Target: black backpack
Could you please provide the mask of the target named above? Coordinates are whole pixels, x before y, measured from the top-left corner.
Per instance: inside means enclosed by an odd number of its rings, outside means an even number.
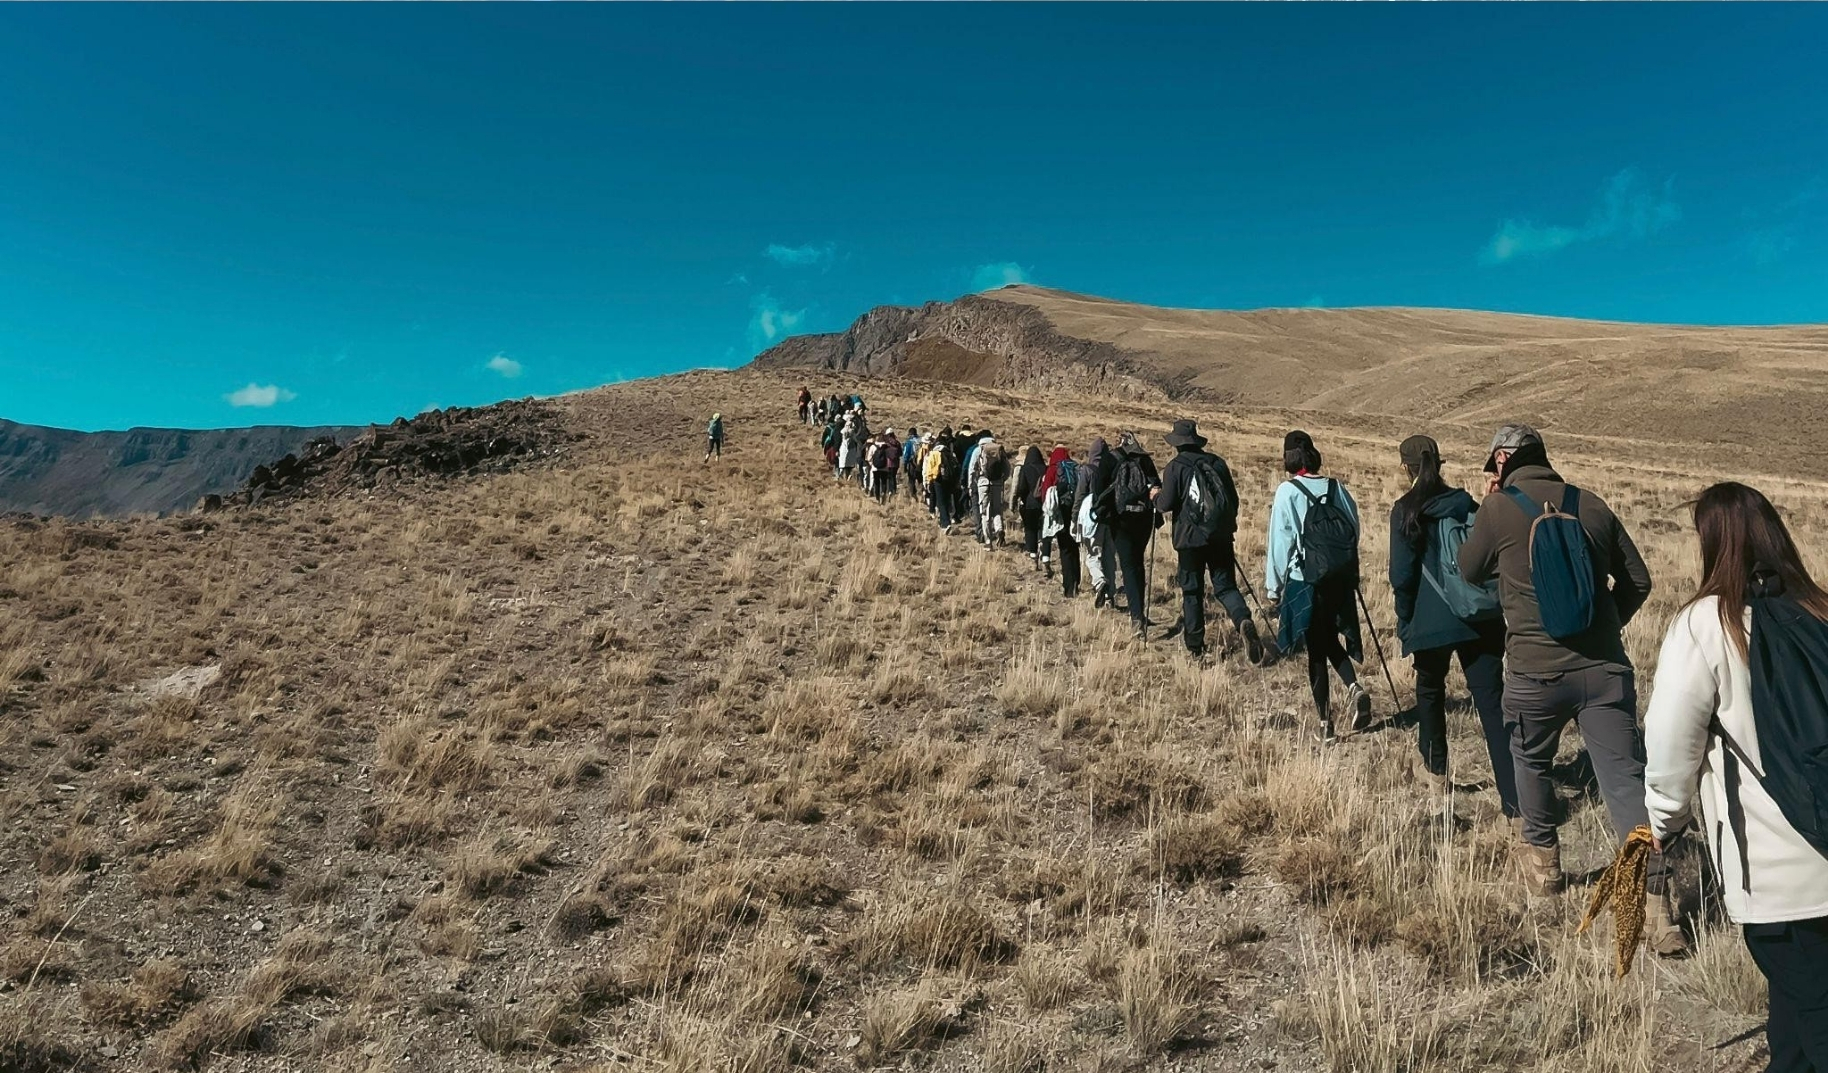
[[[1339,488],[1336,481],[1328,479],[1326,492],[1317,498],[1308,490],[1303,480],[1297,478],[1291,482],[1310,502],[1304,519],[1298,551],[1303,577],[1312,586],[1325,581],[1340,580],[1355,586],[1358,580],[1358,530],[1351,517],[1334,503]]]
[[[1234,530],[1237,507],[1217,459],[1205,453],[1193,453],[1188,456],[1191,471],[1186,490],[1176,517],[1176,545],[1200,546],[1212,538]]]
[[[1791,824],[1816,849],[1828,857],[1828,626],[1782,593],[1781,578],[1763,573],[1752,583],[1749,657],[1753,713],[1764,769],[1761,773],[1732,739],[1719,730],[1728,747],[1723,774],[1730,818],[1736,838],[1744,839],[1744,818],[1738,795],[1738,768],[1745,765]],[[1749,890],[1749,878],[1741,851],[1742,881]]]
[[[984,476],[993,483],[1002,483],[1007,481],[1010,475],[1009,454],[999,445],[994,448],[994,452],[986,461],[984,468]]]
[[[1111,485],[1112,504],[1117,513],[1133,513],[1148,510],[1150,484],[1147,473],[1139,456],[1125,453],[1120,455]]]
[[[1078,467],[1076,462],[1069,458],[1059,462],[1056,478],[1055,522],[1063,526],[1071,525],[1073,519],[1073,503],[1078,480]]]

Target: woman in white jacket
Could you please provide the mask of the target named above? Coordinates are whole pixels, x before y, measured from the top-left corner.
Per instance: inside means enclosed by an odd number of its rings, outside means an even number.
[[[1779,515],[1762,493],[1730,481],[1704,491],[1694,509],[1704,568],[1698,594],[1674,617],[1663,644],[1646,723],[1646,801],[1652,832],[1660,847],[1697,820],[1707,839],[1728,916],[1743,928],[1746,945],[1771,986],[1767,1026],[1772,1072],[1828,1073],[1828,859],[1797,832],[1754,774],[1765,769],[1751,698],[1749,599],[1753,591],[1782,596],[1814,617],[1828,622],[1828,595],[1810,578]],[[1737,794],[1728,788],[1728,749],[1736,749]]]

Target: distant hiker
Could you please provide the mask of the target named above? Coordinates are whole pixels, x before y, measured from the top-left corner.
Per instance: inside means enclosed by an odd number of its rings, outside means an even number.
[[[1705,490],[1694,507],[1702,560],[1701,586],[1671,622],[1665,637],[1645,722],[1645,806],[1657,848],[1667,847],[1692,822],[1699,820],[1718,876],[1721,901],[1769,985],[1768,1046],[1771,1070],[1828,1072],[1828,806],[1828,594],[1811,578],[1780,515],[1762,493],[1730,481]]]
[[[950,534],[954,518],[954,500],[953,485],[957,478],[957,464],[954,452],[955,436],[949,427],[941,430],[928,447],[923,476],[938,524],[944,533]]]
[[[954,442],[959,463],[959,472],[955,483],[956,501],[954,512],[955,520],[961,520],[969,514],[971,531],[975,534],[979,529],[975,499],[976,489],[970,477],[977,447],[985,434],[981,431],[974,432],[968,427],[962,426]]]
[[[1121,575],[1129,614],[1138,636],[1146,636],[1146,555],[1154,527],[1160,517],[1153,512],[1152,499],[1161,482],[1152,458],[1141,445],[1133,432],[1123,431],[1115,451],[1110,480],[1099,497],[1099,507],[1104,513],[1111,542]]]
[[[1391,511],[1389,573],[1402,651],[1412,657],[1415,675],[1418,773],[1424,784],[1439,792],[1447,787],[1446,681],[1450,663],[1457,656],[1481,723],[1504,816],[1520,816],[1509,736],[1503,713],[1504,624],[1496,585],[1473,586],[1459,574],[1458,553],[1471,531],[1477,509],[1470,494],[1443,481],[1439,446],[1431,437],[1419,435],[1403,440],[1398,453],[1412,484]]]
[[[899,469],[906,487],[908,498],[920,500],[922,479],[919,457],[922,447],[921,435],[916,427],[911,425],[903,445]]]
[[[807,386],[802,386],[798,394],[797,402],[799,419],[803,423],[811,423],[811,410],[812,396]]]
[[[985,430],[973,453],[971,465],[971,485],[975,492],[979,539],[986,548],[1004,543],[1004,528],[1005,496],[1011,470],[1008,453],[989,431]]]
[[[1476,586],[1497,577],[1507,633],[1504,701],[1523,820],[1518,855],[1531,893],[1549,897],[1563,888],[1551,771],[1563,728],[1571,719],[1578,724],[1617,838],[1623,843],[1633,828],[1648,821],[1644,801],[1644,744],[1637,725],[1635,677],[1620,632],[1650,595],[1651,576],[1631,537],[1601,497],[1567,483],[1551,466],[1541,434],[1527,425],[1506,424],[1495,434],[1486,464],[1488,492],[1458,559],[1462,576]],[[1651,855],[1647,875],[1656,913],[1647,922],[1653,937],[1664,936],[1662,954],[1675,952],[1666,894],[1670,866],[1661,853]]]
[[[1078,468],[1065,445],[1056,444],[1051,453],[1041,482],[1042,516],[1041,563],[1044,573],[1051,577],[1049,553],[1051,547],[1056,550],[1060,564],[1063,595],[1070,598],[1078,595],[1081,578],[1079,548],[1073,533],[1076,523],[1072,513],[1072,504],[1078,480]]]
[[[1085,561],[1094,589],[1094,607],[1099,608],[1113,604],[1112,589],[1116,571],[1115,554],[1110,536],[1108,519],[1103,517],[1098,507],[1115,467],[1115,459],[1102,436],[1091,441],[1085,464],[1078,466],[1078,482],[1075,492],[1073,510],[1079,526],[1077,538],[1085,554]]]
[[[1271,508],[1264,595],[1279,612],[1278,646],[1285,654],[1306,646],[1310,689],[1322,726],[1322,742],[1334,741],[1338,731],[1330,700],[1329,665],[1346,688],[1345,707],[1350,713],[1348,731],[1363,727],[1371,717],[1370,699],[1357,680],[1353,664],[1363,659],[1358,613],[1354,601],[1357,589],[1359,516],[1353,499],[1340,482],[1320,475],[1323,458],[1308,434],[1297,429],[1284,436],[1284,470],[1290,477],[1279,486]]]
[[[860,472],[863,462],[863,443],[867,434],[860,414],[854,410],[845,414],[842,422],[838,454],[838,475],[840,480],[849,478],[855,469]]]
[[[893,496],[902,453],[902,446],[891,427],[875,440],[871,450],[872,481],[871,490],[874,497],[879,503]]]
[[[1048,467],[1038,447],[1027,445],[1020,450],[1022,459],[1011,498],[1019,513],[1022,522],[1024,549],[1031,562],[1040,567],[1040,544],[1042,524],[1042,481]]]
[[[1222,458],[1204,450],[1207,440],[1198,431],[1195,420],[1178,419],[1164,439],[1177,452],[1162,470],[1159,493],[1153,498],[1156,512],[1175,515],[1170,537],[1177,556],[1177,581],[1182,593],[1182,633],[1186,650],[1197,658],[1205,651],[1204,579],[1210,573],[1215,600],[1225,609],[1244,640],[1250,663],[1262,664],[1264,652],[1260,636],[1236,580],[1235,539],[1239,502],[1232,474]]]
[[[703,461],[707,464],[714,455],[721,458],[721,451],[725,437],[725,428],[721,413],[714,413],[707,427],[707,450]]]

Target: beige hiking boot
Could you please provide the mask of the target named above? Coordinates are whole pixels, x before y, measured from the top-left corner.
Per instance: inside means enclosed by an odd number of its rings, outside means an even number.
[[[1438,774],[1429,769],[1426,761],[1419,752],[1412,752],[1412,768],[1416,781],[1432,796],[1439,797],[1448,791],[1448,776],[1444,773]]]
[[[1688,941],[1677,921],[1672,901],[1668,894],[1646,894],[1645,907],[1644,940],[1648,948],[1659,956],[1666,958],[1678,958],[1687,956],[1690,951]]]
[[[1556,896],[1564,889],[1565,879],[1561,866],[1559,847],[1540,847],[1524,842],[1518,842],[1516,855],[1526,889],[1531,897],[1547,898]]]

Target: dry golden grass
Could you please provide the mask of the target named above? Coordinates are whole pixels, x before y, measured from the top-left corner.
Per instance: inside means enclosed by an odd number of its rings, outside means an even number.
[[[566,401],[587,441],[560,467],[353,499],[162,521],[0,524],[0,900],[0,1068],[322,1068],[786,1070],[908,1066],[997,1071],[1160,1069],[1653,1071],[1743,1067],[1753,1045],[1708,1049],[1756,1024],[1759,984],[1728,929],[1705,917],[1699,957],[1611,980],[1606,937],[1572,935],[1580,892],[1526,906],[1507,870],[1506,841],[1472,714],[1452,709],[1450,749],[1460,791],[1435,803],[1410,780],[1407,731],[1383,728],[1323,754],[1313,741],[1301,667],[1248,668],[1235,651],[1196,667],[1171,643],[1135,644],[1120,617],[1065,602],[1023,556],[945,537],[905,498],[881,507],[821,472],[806,430],[783,421],[796,382],[750,373],[698,374],[620,387]],[[1239,554],[1256,580],[1280,432],[1304,424],[1371,515],[1400,492],[1393,444],[1413,427],[1241,411],[1195,414],[1234,466],[1247,507]],[[1661,587],[1626,639],[1645,674],[1694,565],[1678,507],[1703,481],[1649,455],[1599,464],[1576,455],[1557,462],[1607,495],[1638,535]],[[891,423],[987,422],[1009,441],[1082,443],[1119,425],[1165,429],[1167,411],[900,382],[862,388]],[[1603,811],[1570,782],[1569,869],[1585,873],[1610,853]],[[1823,488],[1762,478],[1812,549],[1828,535]],[[722,408],[733,434],[722,465],[697,468],[699,410]],[[222,676],[195,695],[149,696],[135,685],[210,665]],[[1179,604],[1160,548],[1150,600],[1160,621]],[[1389,597],[1371,584],[1372,617],[1389,640]],[[1379,676],[1368,675],[1382,717],[1393,709]]]

